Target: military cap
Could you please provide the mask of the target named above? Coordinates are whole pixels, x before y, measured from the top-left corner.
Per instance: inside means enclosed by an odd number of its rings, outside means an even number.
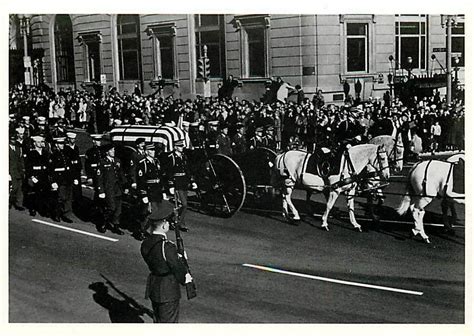
[[[64,144],[65,142],[65,138],[63,137],[57,137],[59,138],[54,138],[53,141],[58,144]]]
[[[236,124],[236,128],[239,129],[243,128],[244,127],[243,123],[239,122]]]
[[[24,134],[25,130],[25,128],[21,127],[19,127],[14,130],[19,134]]]
[[[214,121],[210,121],[209,120],[208,125],[213,127],[217,127],[219,123],[217,120],[212,120]]]
[[[39,135],[35,136],[32,136],[31,139],[36,142],[43,141],[44,141],[44,137]]]
[[[198,127],[199,126],[199,122],[197,121],[189,124],[191,128],[192,127]]]
[[[145,142],[145,138],[141,137],[140,137],[136,139],[135,142],[136,145],[140,144]]]
[[[274,129],[274,127],[270,125],[271,126],[267,126],[266,129],[268,131],[273,131]]]
[[[21,118],[25,121],[29,121],[30,119],[30,117],[28,116],[24,116]]]
[[[98,141],[102,139],[103,135],[101,134],[92,134],[90,135],[93,140]]]
[[[156,147],[154,143],[150,143],[145,145],[145,150],[155,150]]]
[[[115,119],[114,122],[114,123],[116,126],[120,126],[122,123],[123,122],[119,119]]]
[[[182,126],[186,126],[186,127],[190,126],[190,122],[188,121],[182,121]]]
[[[185,140],[183,139],[179,139],[175,141],[175,146],[185,146]]]
[[[67,138],[74,139],[76,138],[77,134],[72,132],[67,132],[66,134]]]
[[[257,127],[255,130],[255,132],[263,132],[263,127]]]
[[[151,203],[152,211],[150,215],[149,216],[149,220],[154,221],[158,221],[171,217],[173,214],[173,206],[167,201],[162,201],[160,202],[153,202]]]
[[[40,125],[42,125],[46,124],[46,118],[42,116],[39,116],[37,119],[37,123]]]

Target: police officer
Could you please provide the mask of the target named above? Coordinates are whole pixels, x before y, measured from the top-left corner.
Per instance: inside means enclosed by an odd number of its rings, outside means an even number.
[[[31,216],[35,216],[38,211],[45,212],[49,209],[49,194],[51,187],[48,174],[49,168],[49,154],[45,149],[45,139],[40,136],[33,136],[32,139],[34,148],[28,152],[25,162],[25,176],[27,183],[27,187],[26,204]]]
[[[55,146],[51,155],[49,168],[50,170],[50,175],[52,190],[54,194],[52,204],[56,206],[52,211],[52,219],[58,222],[62,220],[67,223],[72,223],[73,221],[67,216],[72,210],[72,199],[73,177],[70,159],[65,149],[65,138],[55,138],[54,140]]]
[[[69,157],[71,168],[71,173],[73,181],[72,192],[73,198],[73,204],[75,208],[78,206],[82,199],[82,191],[81,178],[82,162],[80,156],[80,152],[79,148],[76,143],[76,133],[71,132],[67,132],[67,142],[64,148],[65,153]]]
[[[126,180],[122,169],[120,161],[115,158],[115,149],[112,143],[104,146],[105,158],[101,160],[99,167],[97,170],[97,192],[103,208],[104,220],[98,227],[99,232],[104,233],[108,227],[113,232],[122,235],[124,234],[119,227],[122,209],[122,195],[128,193],[128,189],[125,188],[126,184]]]
[[[137,205],[139,226],[135,232],[137,239],[141,240],[145,237],[143,235],[148,215],[150,212],[151,202],[161,202],[163,198],[163,190],[161,166],[159,161],[155,156],[155,144],[147,144],[145,147],[145,157],[140,160],[137,165],[137,175],[136,179],[137,183],[138,201]]]
[[[241,123],[237,123],[236,126],[237,133],[233,136],[231,144],[232,148],[234,154],[241,154],[247,151],[247,143],[246,141],[244,131],[245,133],[244,125]]]
[[[181,297],[180,286],[192,281],[191,275],[187,272],[187,268],[182,260],[183,257],[178,254],[176,245],[166,237],[170,229],[170,224],[169,219],[172,215],[172,207],[168,202],[164,201],[158,204],[153,202],[153,209],[148,222],[149,225],[148,230],[150,236],[144,240],[141,246],[141,254],[147,265],[150,271],[147,281],[145,297],[150,299],[153,307],[155,323],[177,323],[179,319],[179,302]]]
[[[175,195],[181,204],[178,215],[179,215],[179,223],[178,223],[180,230],[186,232],[189,230],[186,225],[185,220],[185,216],[187,208],[187,193],[190,182],[186,157],[184,151],[185,141],[181,139],[175,142],[175,147],[174,151],[170,153],[167,159],[168,165],[167,170],[168,182],[170,186],[170,193]]]
[[[263,147],[265,144],[263,134],[263,127],[257,127],[255,130],[255,134],[250,140],[249,148],[252,150],[252,149],[256,149],[258,147]]]
[[[25,209],[22,207],[23,201],[23,183],[25,172],[24,162],[22,150],[21,146],[17,142],[17,134],[11,134],[9,144],[9,168],[10,190],[10,206],[12,206],[17,210],[22,211]]]
[[[217,147],[217,153],[229,156],[233,155],[232,154],[231,141],[229,136],[228,135],[228,125],[225,123],[221,123],[220,128],[220,132],[216,139]]]

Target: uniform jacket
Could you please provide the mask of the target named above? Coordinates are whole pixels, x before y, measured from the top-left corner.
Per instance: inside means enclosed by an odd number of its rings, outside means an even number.
[[[10,145],[9,148],[9,173],[12,179],[22,179],[24,176],[25,170],[23,156],[21,147],[18,145],[16,145],[14,146],[15,150],[13,150]]]
[[[238,133],[236,134],[235,134],[232,140],[232,147],[233,151],[235,154],[239,154],[243,153],[247,151],[247,145],[246,141],[245,136],[239,133]]]
[[[141,249],[141,253],[143,258],[147,264],[150,271],[147,283],[146,298],[158,303],[169,302],[179,300],[181,296],[180,285],[185,283],[185,276],[187,272],[186,267],[179,258],[177,253],[177,249],[174,243],[166,239],[165,235],[154,234],[142,242]]]
[[[144,157],[138,162],[137,167],[137,174],[136,179],[137,183],[137,187],[140,197],[149,197],[153,201],[158,201],[162,199],[162,176],[160,163],[157,158]]]
[[[71,168],[71,162],[68,155],[66,154],[65,149],[61,150],[57,149],[58,150],[54,150],[50,157],[50,162],[49,166],[51,183],[56,183],[59,185],[71,185],[73,180]]]
[[[232,155],[231,141],[229,137],[229,136],[226,135],[222,133],[217,136],[218,153],[220,154],[229,155],[229,156]]]
[[[85,156],[85,167],[86,175],[89,177],[95,178],[97,174],[97,170],[99,166],[100,162],[100,161],[103,157],[103,155],[99,147],[95,146],[93,146],[86,151]]]
[[[43,149],[41,153],[34,149],[35,150],[30,150],[27,156],[25,163],[25,175],[27,179],[34,177],[39,180],[38,184],[49,184],[49,153]]]
[[[106,197],[121,196],[124,188],[126,184],[126,180],[119,160],[115,158],[112,162],[108,157],[101,160],[99,167],[97,171],[97,193],[105,193]]]
[[[82,163],[79,153],[79,149],[77,145],[73,146],[75,147],[73,148],[68,145],[64,145],[64,150],[65,154],[69,157],[70,161],[71,168],[71,172],[73,179],[78,179],[76,180],[81,181],[81,177]]]
[[[188,169],[186,157],[184,153],[180,156],[173,151],[167,158],[168,164],[167,174],[169,181],[174,182],[175,189],[180,190],[187,190],[190,182]]]

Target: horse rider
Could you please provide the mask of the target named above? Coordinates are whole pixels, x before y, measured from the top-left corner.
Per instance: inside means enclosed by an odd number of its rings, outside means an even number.
[[[161,165],[155,154],[155,144],[145,144],[145,156],[138,163],[136,168],[137,174],[136,178],[138,199],[138,219],[139,225],[136,229],[136,238],[140,240],[144,240],[145,226],[149,215],[152,202],[161,202],[163,199],[163,189]]]

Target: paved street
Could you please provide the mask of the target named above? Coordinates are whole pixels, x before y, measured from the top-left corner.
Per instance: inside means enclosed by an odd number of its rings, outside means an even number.
[[[231,219],[216,218],[195,212],[189,214],[190,232],[183,235],[193,273],[198,286],[198,298],[182,301],[181,322],[193,323],[464,323],[464,254],[465,244],[464,217],[459,221],[455,236],[447,236],[439,226],[426,226],[433,244],[427,246],[418,240],[408,239],[410,224],[402,222],[392,213],[399,196],[388,195],[381,219],[388,219],[376,227],[366,225],[363,233],[352,231],[342,196],[335,205],[341,210],[339,217],[330,219],[330,232],[320,230],[320,220],[304,213],[303,192],[297,192],[295,205],[303,212],[303,221],[296,226],[283,221],[276,204],[268,206],[248,204]],[[147,314],[152,304],[143,298],[147,269],[139,254],[140,243],[127,232],[123,237],[108,232],[103,235],[118,241],[112,241],[48,225],[53,221],[37,216],[34,222],[28,214],[10,210],[9,235],[9,322],[152,322]],[[79,220],[74,223],[62,226],[98,235],[93,224]],[[440,223],[439,206],[433,204],[428,207],[425,222]],[[363,206],[365,200],[358,198],[356,212],[361,224],[371,224],[364,220]],[[319,214],[323,206],[321,195],[313,195],[313,206]],[[386,191],[402,191],[402,184],[393,182]],[[96,282],[104,282],[108,292],[98,291]],[[250,265],[270,267],[264,271]],[[101,274],[112,282],[107,284]]]

